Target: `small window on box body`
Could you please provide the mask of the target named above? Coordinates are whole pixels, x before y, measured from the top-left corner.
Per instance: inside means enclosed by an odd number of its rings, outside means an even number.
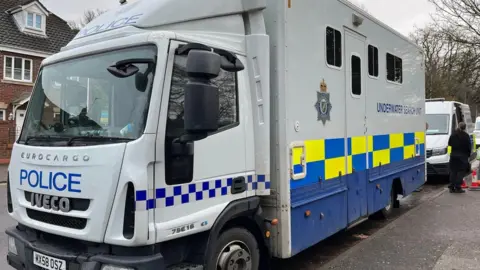
[[[352,94],[355,95],[361,95],[361,83],[362,85],[361,78],[361,58],[355,55],[352,55],[351,60],[351,72]]]
[[[341,67],[342,65],[342,41],[341,32],[337,30],[327,26],[326,31],[326,52],[327,64],[331,66],[337,67]]]
[[[387,75],[387,80],[391,82],[402,83],[403,83],[403,63],[402,59],[389,53],[386,54]]]
[[[370,76],[374,77],[378,77],[379,73],[378,67],[379,63],[378,58],[378,48],[372,45],[368,45],[368,71]]]

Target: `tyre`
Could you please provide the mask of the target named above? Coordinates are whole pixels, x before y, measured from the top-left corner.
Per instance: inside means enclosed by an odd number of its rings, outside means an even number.
[[[388,203],[384,208],[375,213],[371,216],[374,219],[385,219],[392,215],[394,208],[398,208],[400,204],[399,203],[399,199],[398,201],[396,191],[394,185],[392,185],[390,196]]]
[[[260,259],[260,250],[256,239],[249,231],[242,228],[232,228],[223,232],[217,240],[212,244],[211,249],[214,251],[208,254],[210,254],[206,261],[206,270],[258,270]]]

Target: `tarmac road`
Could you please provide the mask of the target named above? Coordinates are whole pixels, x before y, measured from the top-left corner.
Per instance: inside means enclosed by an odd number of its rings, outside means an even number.
[[[272,269],[277,270],[288,270],[319,269],[327,263],[374,233],[399,217],[426,201],[436,196],[446,188],[445,181],[436,181],[434,182],[425,184],[421,190],[401,199],[401,204],[400,208],[396,209],[395,214],[390,218],[386,220],[368,220],[354,227],[347,231],[342,231],[328,238],[316,245],[287,260],[278,260],[274,261]]]
[[[6,184],[1,183],[0,186],[0,243],[0,269],[5,270],[10,269],[14,269],[9,267],[6,260],[6,256],[8,252],[8,239],[5,233],[5,229],[16,224],[13,219],[11,219],[7,212],[7,202],[6,197],[7,199]]]

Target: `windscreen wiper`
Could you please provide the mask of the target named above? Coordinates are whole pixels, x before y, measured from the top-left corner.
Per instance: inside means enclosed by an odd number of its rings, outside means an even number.
[[[100,142],[112,142],[123,141],[127,142],[129,141],[133,141],[134,139],[129,138],[117,137],[97,136],[74,136],[76,137],[71,137],[67,143],[67,146],[72,146],[74,141],[81,141]]]
[[[24,142],[25,145],[28,145],[28,141],[33,140],[45,141],[56,140],[54,141],[63,140],[67,140],[70,138],[68,137],[57,136],[45,135],[39,135],[35,136],[28,136]]]

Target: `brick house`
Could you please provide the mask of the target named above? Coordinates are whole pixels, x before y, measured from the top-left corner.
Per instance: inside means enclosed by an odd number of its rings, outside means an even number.
[[[0,163],[8,162],[12,145],[18,135],[22,125],[26,107],[42,60],[47,57],[57,52],[75,36],[75,32],[71,29],[67,22],[49,11],[37,0],[0,0],[0,129]]]

